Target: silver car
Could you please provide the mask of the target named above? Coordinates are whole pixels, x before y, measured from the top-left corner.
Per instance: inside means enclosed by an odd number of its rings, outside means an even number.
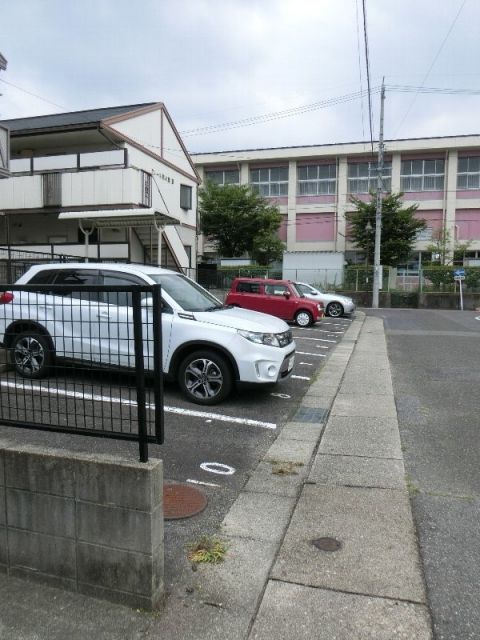
[[[349,297],[340,295],[334,292],[326,293],[311,285],[303,282],[295,282],[296,288],[306,297],[314,300],[323,302],[326,315],[332,317],[339,317],[352,314],[355,310],[355,302]]]

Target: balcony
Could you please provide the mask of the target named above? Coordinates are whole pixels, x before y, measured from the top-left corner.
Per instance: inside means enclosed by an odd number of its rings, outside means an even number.
[[[81,207],[97,207],[131,205],[151,206],[151,176],[143,171],[128,166],[126,150],[122,150],[15,159],[11,160],[11,177],[0,182],[0,210],[34,210],[46,207],[70,208]]]

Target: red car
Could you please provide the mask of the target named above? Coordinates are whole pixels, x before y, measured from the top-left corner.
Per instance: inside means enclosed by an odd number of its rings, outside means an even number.
[[[303,296],[296,288],[293,282],[288,280],[281,280],[253,278],[236,278],[232,283],[231,289],[225,300],[225,304],[270,314],[285,320],[294,322],[301,327],[306,327],[324,318],[324,308],[323,303],[313,301]]]

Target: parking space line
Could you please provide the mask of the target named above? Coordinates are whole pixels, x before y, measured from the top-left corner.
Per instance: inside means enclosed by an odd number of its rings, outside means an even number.
[[[165,412],[181,415],[185,415],[194,417],[207,418],[220,421],[251,426],[274,430],[278,427],[275,423],[272,423],[249,419],[230,416],[214,413],[210,413],[175,407],[165,406],[164,408]]]
[[[291,375],[291,379],[294,379],[307,380],[307,381],[311,379],[310,377],[305,376]]]
[[[327,357],[327,355],[326,354],[316,353],[312,353],[306,352],[296,351],[296,354],[301,355],[305,355],[319,357]]]
[[[19,388],[32,392],[45,393],[55,393],[56,395],[98,402],[106,402],[114,404],[120,404],[132,406],[137,406],[137,402],[133,400],[128,400],[111,396],[105,396],[101,395],[56,388],[48,386],[14,382],[0,381],[0,387]],[[278,427],[275,423],[266,422],[214,413],[188,409],[178,407],[164,406],[164,412],[169,413],[214,420],[274,430]],[[153,410],[154,405],[147,404],[147,409]]]
[[[332,343],[336,344],[338,342],[335,340],[331,340],[327,339],[317,338],[302,336],[295,336],[295,340],[307,340],[325,342]]]
[[[207,482],[195,480],[193,479],[187,479],[186,482],[188,483],[206,486],[210,487],[219,488],[221,487],[221,485],[214,483]]]

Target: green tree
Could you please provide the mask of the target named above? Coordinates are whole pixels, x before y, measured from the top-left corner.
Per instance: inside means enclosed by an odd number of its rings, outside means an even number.
[[[433,264],[446,265],[451,264],[455,261],[459,262],[464,260],[465,254],[470,249],[471,241],[461,242],[455,240],[452,244],[451,235],[448,229],[444,227],[433,232],[432,242],[427,247],[427,251],[431,252],[432,256],[430,263]]]
[[[201,231],[215,243],[220,254],[225,257],[237,257],[260,250],[263,240],[266,256],[270,253],[272,247],[282,220],[278,207],[270,205],[264,198],[255,192],[248,185],[239,185],[227,184],[223,186],[209,182],[199,191],[199,203],[200,225]]]
[[[281,259],[286,246],[277,236],[268,231],[261,232],[255,237],[251,253],[252,258],[260,265],[267,266],[273,262]]]
[[[394,194],[389,192],[382,200],[382,217],[380,263],[386,266],[396,266],[410,257],[418,232],[426,227],[425,221],[413,217],[419,205],[413,205],[403,208],[402,193]],[[352,196],[351,201],[355,206],[356,210],[347,214],[347,219],[350,225],[350,234],[356,246],[360,248],[373,260],[374,253],[376,214],[376,193],[370,193],[370,201],[365,202]]]

